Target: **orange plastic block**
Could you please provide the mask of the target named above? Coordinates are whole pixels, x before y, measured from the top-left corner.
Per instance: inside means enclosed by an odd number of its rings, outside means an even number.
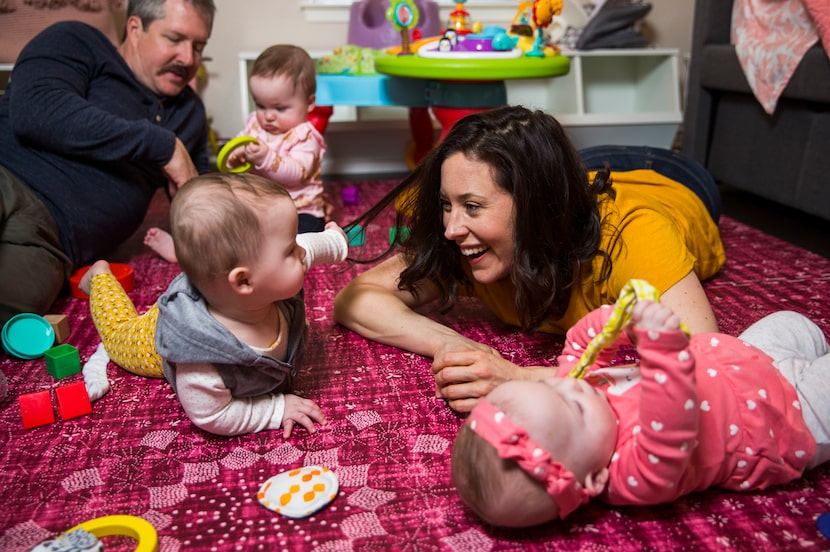
[[[50,392],[48,390],[33,393],[25,394],[18,397],[24,429],[28,429],[54,423],[55,419],[51,404]]]
[[[92,411],[92,406],[83,381],[76,382],[59,387],[55,389],[58,406],[58,410],[62,418],[66,420],[90,414]]]

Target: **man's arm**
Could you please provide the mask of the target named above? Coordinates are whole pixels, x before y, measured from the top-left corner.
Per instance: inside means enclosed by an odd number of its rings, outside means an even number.
[[[128,160],[144,161],[161,168],[171,160],[175,146],[175,133],[147,120],[155,106],[147,102],[149,92],[139,85],[108,39],[97,30],[79,25],[59,25],[48,29],[33,39],[22,51],[13,71],[10,86],[10,123],[17,138],[31,146],[69,157],[76,157],[102,162]]]

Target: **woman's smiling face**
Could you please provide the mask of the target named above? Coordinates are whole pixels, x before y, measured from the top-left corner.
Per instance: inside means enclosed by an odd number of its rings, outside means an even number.
[[[443,162],[441,170],[441,201],[443,213],[444,236],[458,245],[463,256],[470,265],[473,278],[480,283],[492,283],[508,277],[512,268],[515,245],[514,232],[514,204],[512,196],[495,182],[490,166],[483,162],[469,159],[462,153],[454,153]]]

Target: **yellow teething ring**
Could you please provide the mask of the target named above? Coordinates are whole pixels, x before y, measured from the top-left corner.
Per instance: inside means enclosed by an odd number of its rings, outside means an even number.
[[[158,535],[152,524],[142,518],[128,515],[112,515],[98,518],[81,523],[65,532],[69,533],[78,529],[82,529],[99,538],[109,536],[126,536],[138,541],[134,552],[156,552],[158,548]]]
[[[251,136],[240,136],[230,140],[222,147],[217,156],[217,167],[220,172],[233,172],[237,173],[249,171],[252,167],[250,163],[246,163],[237,167],[231,168],[227,166],[228,159],[232,151],[241,146],[251,143],[257,143],[257,139]]]

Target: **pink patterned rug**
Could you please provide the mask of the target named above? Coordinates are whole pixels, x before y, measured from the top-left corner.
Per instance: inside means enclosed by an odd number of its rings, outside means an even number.
[[[460,419],[435,397],[427,359],[368,341],[333,323],[330,308],[334,294],[360,270],[321,266],[308,275],[306,290],[311,337],[298,392],[319,402],[330,422],[312,437],[300,429],[286,442],[277,431],[232,438],[212,436],[191,426],[166,381],[144,379],[109,365],[110,392],[94,404],[90,415],[37,428],[23,430],[17,396],[55,388],[80,379],[80,374],[58,382],[46,373],[44,360],[24,362],[0,355],[0,368],[9,380],[9,395],[0,405],[0,551],[22,551],[82,521],[115,513],[144,517],[158,530],[161,551],[288,550],[344,551],[417,550],[476,552],[491,550],[709,550],[830,549],[830,542],[816,530],[816,517],[830,510],[830,468],[816,470],[797,482],[764,493],[738,494],[712,490],[660,507],[611,508],[595,502],[563,522],[532,530],[506,531],[487,528],[459,502],[449,480],[450,450]],[[720,223],[729,260],[723,272],[705,285],[723,330],[735,335],[764,314],[784,308],[804,312],[830,333],[830,261],[726,218]],[[340,492],[331,505],[309,518],[294,520],[272,513],[257,502],[256,493],[266,479],[284,470],[311,464],[329,466],[339,477]],[[527,337],[501,324],[474,303],[466,300],[446,322],[472,338],[490,343],[516,362],[553,363],[563,340],[543,335]],[[130,294],[140,311],[153,303],[177,272],[177,267],[157,259],[140,245],[143,228],[120,253],[135,267],[136,289]],[[84,301],[68,297],[56,303],[54,311],[67,314],[72,331],[67,341],[79,348],[82,360],[88,359],[99,343]],[[359,182],[361,206],[343,206],[338,220],[348,221],[392,186],[391,181]],[[367,246],[376,249],[388,239],[388,224],[368,228]],[[165,223],[167,205],[160,195],[144,225]],[[132,550],[129,538],[106,537],[107,550]],[[330,184],[336,198],[345,183]]]

